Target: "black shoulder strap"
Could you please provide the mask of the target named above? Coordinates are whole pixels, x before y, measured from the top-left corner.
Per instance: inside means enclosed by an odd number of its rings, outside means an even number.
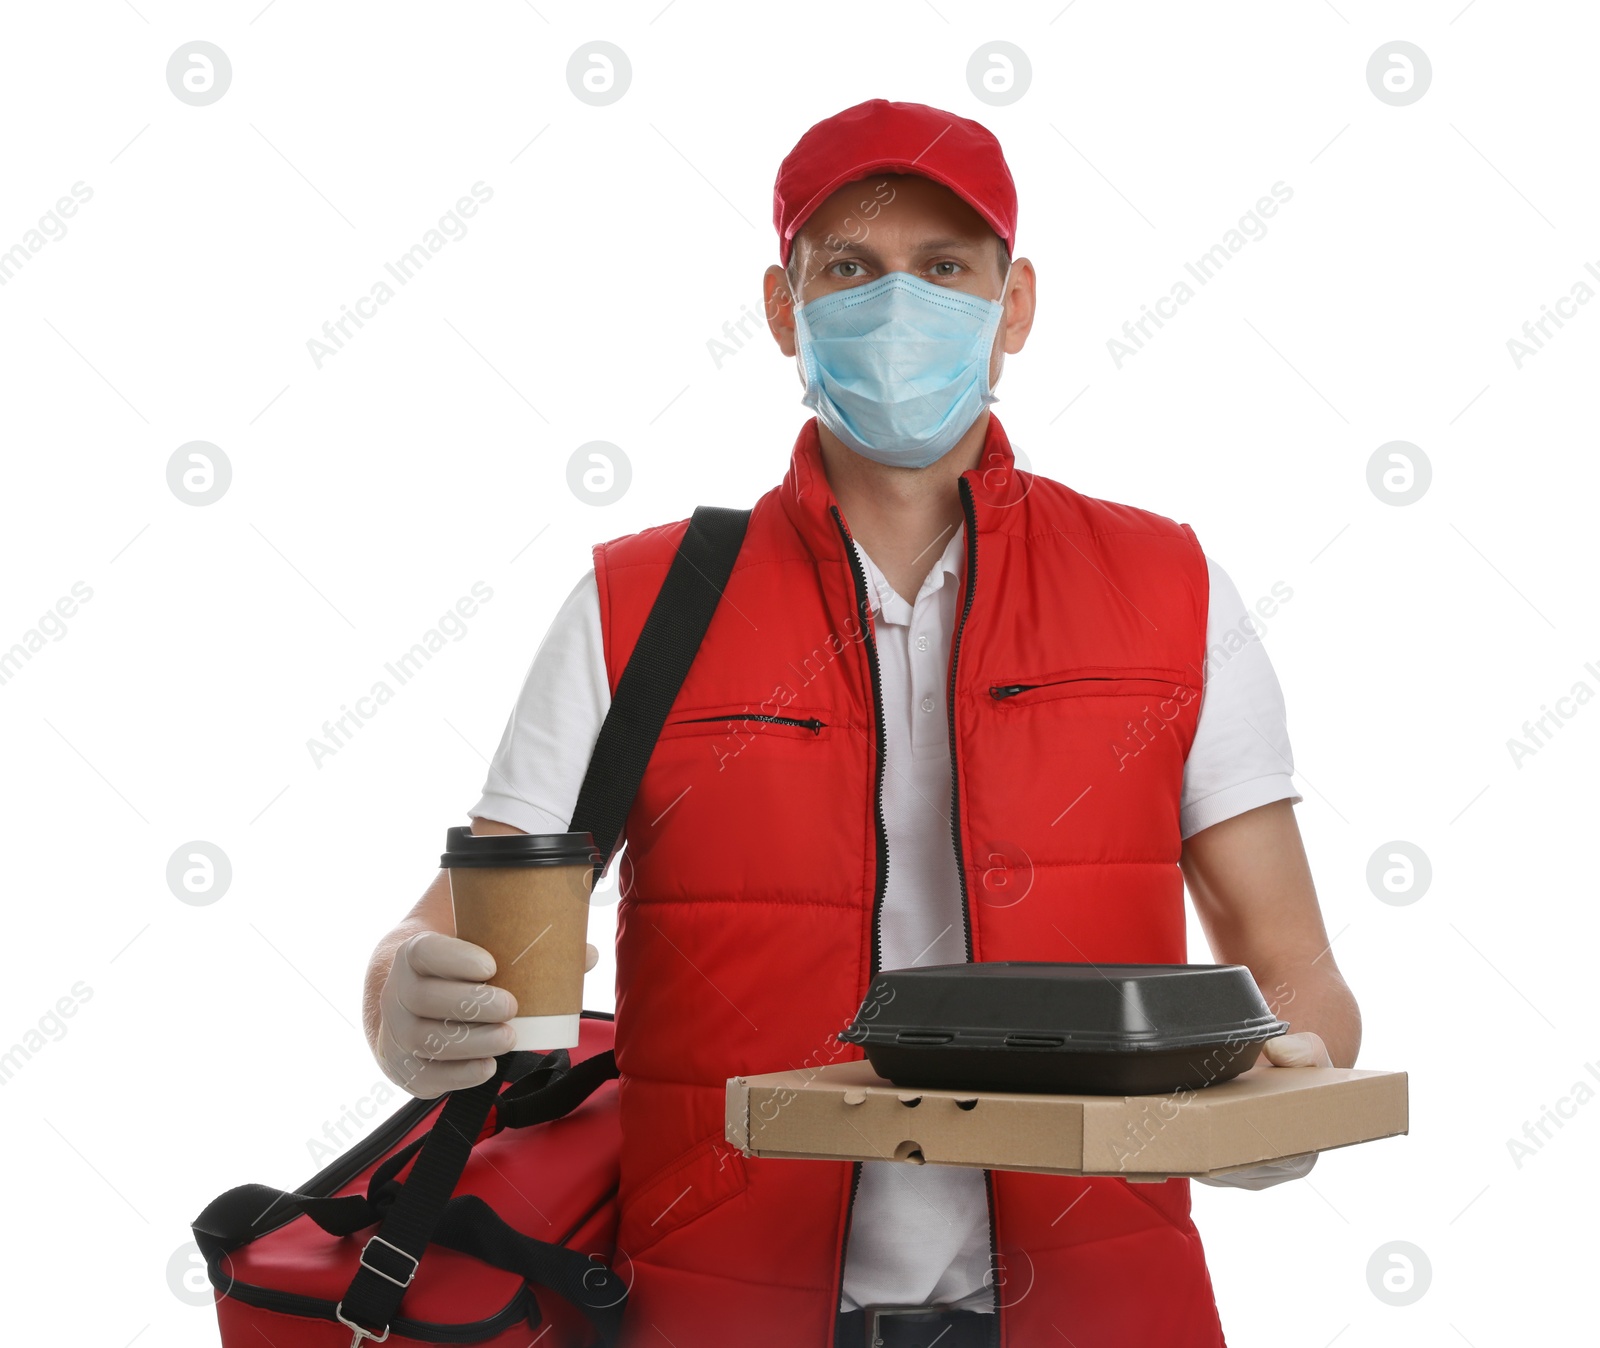
[[[751,512],[703,505],[696,509],[623,672],[594,748],[569,829],[590,832],[602,857],[602,871],[608,865],[661,730],[681,688],[722,595],[741,546]]]

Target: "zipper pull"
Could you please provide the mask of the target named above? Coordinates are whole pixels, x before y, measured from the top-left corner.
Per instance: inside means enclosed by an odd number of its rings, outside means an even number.
[[[991,697],[997,701],[1017,694],[1036,686],[1027,684],[1003,685],[1005,686],[992,685],[989,690]]]

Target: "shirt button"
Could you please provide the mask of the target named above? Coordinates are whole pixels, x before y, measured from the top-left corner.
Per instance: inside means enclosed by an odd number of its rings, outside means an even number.
[[[935,704],[931,696],[925,696],[922,700],[920,705],[924,712],[933,712]]]
[[[929,648],[929,640],[924,634],[916,639],[916,645],[918,650],[925,651]]]

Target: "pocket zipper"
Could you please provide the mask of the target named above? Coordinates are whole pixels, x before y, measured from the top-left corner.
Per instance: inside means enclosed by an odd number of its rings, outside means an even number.
[[[1006,685],[991,685],[988,691],[993,700],[1002,700],[1038,688],[1070,683],[1097,682],[1126,682],[1130,680],[1153,683],[1166,683],[1171,682],[1174,688],[1184,686],[1175,681],[1150,678],[1146,676],[1088,676],[1080,678],[1049,680],[1039,683],[1022,683]]]
[[[716,722],[754,721],[773,724],[793,725],[811,730],[813,734],[819,734],[825,723],[815,718],[794,718],[762,714],[740,714],[733,715],[681,718],[672,724]]]

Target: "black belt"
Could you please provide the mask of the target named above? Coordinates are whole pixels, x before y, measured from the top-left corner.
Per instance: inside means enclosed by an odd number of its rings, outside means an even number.
[[[996,1344],[997,1314],[964,1310],[943,1310],[936,1307],[870,1306],[866,1308],[838,1312],[834,1348],[992,1348]]]

